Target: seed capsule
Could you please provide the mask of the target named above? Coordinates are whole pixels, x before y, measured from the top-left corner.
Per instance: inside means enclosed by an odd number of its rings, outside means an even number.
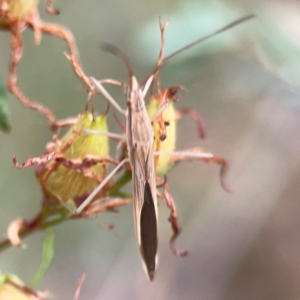
[[[75,201],[91,193],[99,183],[106,176],[107,162],[101,162],[93,166],[89,167],[90,174],[94,174],[94,178],[86,175],[73,168],[69,168],[59,164],[54,160],[38,167],[36,174],[40,182],[45,193],[46,198],[58,198],[64,202],[71,200]],[[95,156],[104,158],[109,156],[109,148],[108,137],[100,135],[84,134],[84,129],[90,129],[103,132],[107,132],[106,115],[98,116],[93,120],[92,114],[86,112],[84,115],[80,116],[78,121],[56,145],[54,151],[62,153],[65,159],[72,160],[82,160],[82,165],[86,156]],[[102,193],[106,192],[103,189]]]
[[[175,150],[176,144],[176,129],[175,110],[173,101],[171,99],[167,99],[169,105],[163,112],[161,117],[156,118],[153,122],[153,128],[155,137],[154,146],[155,151],[162,151],[171,152]],[[157,175],[165,174],[172,168],[173,164],[171,161],[171,156],[163,155],[161,156],[155,156],[155,170]],[[158,96],[150,98],[150,102],[148,106],[148,113],[149,117],[153,116],[158,110],[160,106],[162,94],[159,94]],[[162,128],[164,129],[162,133]]]
[[[6,9],[8,14],[13,17],[19,20],[25,19],[29,14],[31,12],[38,6],[39,0],[6,0],[2,5],[6,4],[7,5]],[[8,26],[8,23],[5,17],[6,16],[0,16],[0,27],[4,28]],[[5,9],[5,8],[6,7],[2,8]]]

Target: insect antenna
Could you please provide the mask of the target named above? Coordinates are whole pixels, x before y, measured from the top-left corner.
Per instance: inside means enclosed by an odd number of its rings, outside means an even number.
[[[166,64],[185,51],[215,36],[232,28],[255,17],[255,14],[251,14],[234,21],[212,33],[189,44],[181,48],[165,58],[161,61],[161,63],[156,66],[153,70],[146,78],[143,82],[143,83],[153,74],[157,73],[157,71],[164,67]]]
[[[131,85],[131,81],[133,76],[133,72],[130,61],[127,55],[116,46],[110,43],[101,43],[100,48],[101,50],[117,56],[122,59],[122,60],[125,64],[127,69],[129,80],[129,85]]]

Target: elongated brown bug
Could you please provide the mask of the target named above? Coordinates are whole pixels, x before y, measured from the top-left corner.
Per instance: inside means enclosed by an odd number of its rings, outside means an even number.
[[[157,265],[157,250],[158,246],[157,231],[157,197],[155,173],[155,166],[154,155],[176,156],[179,160],[183,157],[197,157],[208,162],[213,162],[222,163],[219,158],[210,153],[191,151],[180,152],[168,151],[154,151],[155,134],[151,122],[160,117],[162,113],[166,110],[169,104],[169,98],[149,119],[145,103],[145,97],[155,75],[169,61],[184,51],[216,35],[242,23],[254,17],[254,15],[249,15],[233,22],[217,31],[182,48],[167,57],[160,62],[147,78],[143,90],[134,76],[130,66],[128,58],[118,49],[114,46],[109,44],[104,44],[103,49],[122,58],[128,68],[129,80],[127,87],[127,109],[125,112],[108,93],[101,84],[101,83],[94,78],[90,78],[96,89],[120,112],[126,116],[126,138],[128,154],[128,158],[124,159],[89,196],[77,210],[79,214],[85,207],[103,187],[106,182],[129,160],[132,172],[132,189],[134,210],[135,228],[136,234],[144,268],[150,280],[153,280]],[[168,206],[172,209],[173,204],[169,202]]]

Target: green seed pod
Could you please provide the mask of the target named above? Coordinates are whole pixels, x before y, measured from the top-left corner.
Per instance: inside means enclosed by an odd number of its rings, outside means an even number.
[[[154,147],[155,151],[163,151],[170,152],[175,150],[176,144],[176,124],[174,102],[170,99],[168,99],[170,105],[162,112],[162,119],[158,117],[158,118],[153,121],[153,127],[155,138]],[[171,160],[171,156],[165,155],[160,156],[155,156],[155,166],[156,174],[159,175],[167,173],[171,169],[173,165],[170,160]],[[156,97],[151,97],[150,102],[148,106],[148,113],[149,117],[153,116],[159,109],[159,105],[161,102],[162,93]],[[165,133],[166,139],[162,140],[161,137],[161,128],[160,123],[165,129]]]
[[[8,10],[11,14],[19,19],[23,19],[24,18],[34,9],[38,6],[39,0],[7,0],[8,6]]]
[[[19,19],[17,20],[22,20],[26,18],[30,12],[34,10],[38,6],[39,0],[6,0],[7,4],[7,9],[10,16]],[[8,25],[8,23],[5,17],[0,17],[0,27],[6,28]]]
[[[94,175],[93,178],[81,172],[74,168],[64,166],[56,161],[51,161],[38,168],[36,174],[42,186],[46,199],[58,198],[65,203],[69,201],[76,202],[76,199],[80,199],[85,197],[92,192],[99,183],[106,175],[107,167],[107,163],[103,162],[97,164],[89,167],[85,167],[89,173]],[[80,116],[73,128],[69,130],[56,147],[55,152],[61,152],[64,158],[68,160],[77,161],[84,167],[84,161],[88,155],[101,159],[109,157],[109,146],[108,137],[100,135],[90,134],[84,134],[82,130],[91,129],[103,132],[107,132],[106,115],[99,116],[94,119],[91,113],[86,112],[84,115]],[[105,188],[100,193],[105,193]]]

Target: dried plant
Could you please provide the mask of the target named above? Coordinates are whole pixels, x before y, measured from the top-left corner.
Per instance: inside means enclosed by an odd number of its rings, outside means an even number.
[[[119,207],[132,203],[132,195],[126,193],[121,190],[131,179],[131,166],[128,161],[120,164],[128,155],[123,124],[117,120],[121,127],[121,133],[114,134],[109,131],[106,118],[110,117],[109,106],[104,114],[97,116],[94,107],[96,92],[94,85],[90,79],[84,72],[80,63],[76,43],[71,31],[59,25],[46,23],[40,20],[37,8],[38,1],[0,0],[0,28],[7,30],[11,36],[11,60],[9,64],[8,90],[20,100],[26,108],[34,109],[45,115],[52,129],[56,130],[62,127],[70,127],[67,133],[61,137],[54,133],[51,141],[46,144],[45,151],[41,156],[27,159],[24,163],[18,163],[17,158],[13,155],[13,162],[16,168],[22,169],[32,166],[36,167],[35,175],[41,188],[43,197],[37,214],[30,220],[17,219],[9,225],[6,239],[0,241],[0,250],[12,245],[22,247],[22,238],[39,230],[45,230],[53,226],[72,219],[86,218],[94,214],[105,212],[117,212]],[[27,27],[33,30],[35,43],[39,44],[43,34],[50,34],[66,41],[70,53],[64,55],[71,63],[75,72],[88,89],[87,101],[83,104],[84,110],[76,117],[71,117],[62,121],[57,121],[55,116],[50,109],[37,102],[36,103],[27,98],[18,87],[17,72],[18,63],[22,57],[23,46],[21,33]],[[220,173],[221,183],[224,189],[230,191],[224,180],[228,165],[226,160],[220,156],[207,152],[198,147],[176,151],[177,129],[177,122],[183,115],[190,115],[195,121],[199,138],[204,138],[205,134],[204,126],[201,115],[192,108],[176,109],[174,104],[178,101],[178,91],[184,88],[179,85],[162,89],[159,77],[160,68],[171,58],[164,59],[164,32],[166,25],[160,21],[161,41],[161,47],[157,65],[152,74],[154,79],[151,87],[148,108],[148,116],[153,118],[152,126],[155,138],[154,146],[156,181],[156,186],[161,189],[156,195],[165,202],[170,211],[170,221],[173,232],[170,242],[172,252],[179,256],[188,255],[186,251],[178,251],[173,243],[180,232],[176,208],[167,180],[166,174],[179,162],[189,160],[199,160],[209,163],[215,163],[220,165]],[[116,143],[117,158],[110,157],[112,152],[109,148],[109,139],[113,139]],[[127,89],[129,85],[110,79],[101,79],[100,83],[121,85]],[[47,12],[58,15],[59,11],[53,8],[53,1],[48,1]],[[93,197],[86,207],[78,212],[78,208],[93,192]],[[109,166],[120,166],[113,176],[107,177]],[[5,284],[10,286],[17,287],[9,279]],[[83,276],[76,292],[77,297],[83,280]],[[240,21],[231,24],[238,25]]]

